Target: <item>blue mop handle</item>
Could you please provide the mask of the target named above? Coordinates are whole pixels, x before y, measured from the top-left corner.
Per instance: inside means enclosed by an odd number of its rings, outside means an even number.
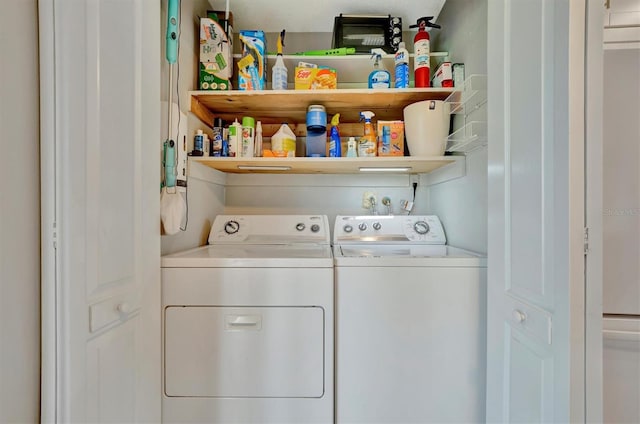
[[[179,0],[168,0],[167,28],[166,41],[166,58],[171,65],[177,61],[177,49],[179,34],[179,23],[178,19],[179,5]]]
[[[164,143],[164,159],[165,181],[165,187],[174,187],[176,184],[176,156],[175,143],[172,139]]]

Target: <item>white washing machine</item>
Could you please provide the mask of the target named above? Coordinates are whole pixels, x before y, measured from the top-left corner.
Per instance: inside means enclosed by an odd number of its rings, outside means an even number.
[[[438,218],[434,216],[337,216],[334,228],[334,247],[336,305],[336,423],[402,423],[485,422],[486,281],[486,257],[446,245],[445,233]]]
[[[163,329],[163,422],[204,423],[332,423],[334,417],[333,322],[333,264],[330,241],[330,229],[326,216],[227,215],[216,217],[211,229],[208,246],[162,257]]]

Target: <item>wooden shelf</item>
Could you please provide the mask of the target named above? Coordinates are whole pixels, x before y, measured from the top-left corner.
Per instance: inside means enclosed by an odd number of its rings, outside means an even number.
[[[412,157],[378,157],[366,158],[362,157],[354,158],[269,158],[236,158],[214,157],[191,157],[191,160],[226,173],[262,173],[303,174],[353,174],[371,172],[397,174],[408,174],[427,173],[461,159],[460,157],[448,156],[424,157]]]
[[[337,113],[341,113],[341,122],[348,123],[359,122],[359,111],[370,110],[376,114],[376,120],[388,120],[403,119],[403,108],[412,103],[425,100],[444,100],[455,90],[451,88],[410,88],[406,89],[356,89],[310,90],[216,91],[191,91],[191,111],[204,123],[211,126],[214,118],[219,117],[231,123],[236,117],[240,122],[241,116],[251,116],[265,124],[278,124],[284,122],[295,124],[305,122],[307,107],[312,104],[320,104],[326,106],[328,118]]]

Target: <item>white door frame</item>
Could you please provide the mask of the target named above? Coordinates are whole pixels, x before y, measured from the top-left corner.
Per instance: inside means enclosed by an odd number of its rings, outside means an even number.
[[[58,272],[56,265],[56,218],[59,212],[56,197],[57,190],[55,169],[57,160],[55,113],[55,73],[51,72],[55,59],[55,40],[51,35],[55,33],[54,14],[54,0],[39,0],[38,5],[39,24],[40,90],[40,143],[41,201],[41,364],[40,419],[42,423],[58,422],[58,381],[57,377],[58,361],[57,332],[58,312],[56,308]]]
[[[586,168],[585,179],[585,212],[587,253],[585,257],[585,414],[585,422],[603,422],[603,386],[602,327],[603,243],[602,229],[603,171],[602,155],[603,143],[603,26],[605,9],[602,0],[587,0],[585,66],[586,70],[585,83],[586,90],[585,107],[585,164]]]

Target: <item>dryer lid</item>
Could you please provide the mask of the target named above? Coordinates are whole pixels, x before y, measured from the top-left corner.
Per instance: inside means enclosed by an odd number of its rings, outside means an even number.
[[[193,268],[231,267],[254,268],[258,267],[267,268],[316,268],[333,267],[331,247],[329,245],[303,244],[298,244],[284,245],[211,245],[176,253],[162,257],[162,267]]]

